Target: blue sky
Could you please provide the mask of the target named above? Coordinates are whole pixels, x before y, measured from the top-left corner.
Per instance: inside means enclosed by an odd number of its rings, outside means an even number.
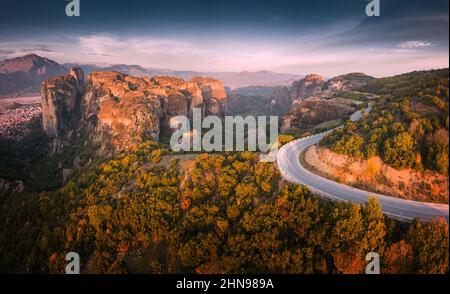
[[[360,71],[377,76],[385,76],[414,70],[447,67],[449,60],[448,50],[449,0],[381,0],[381,16],[369,18],[365,14],[366,0],[265,1],[247,0],[207,1],[97,0],[81,0],[81,16],[69,18],[65,14],[66,0],[33,1],[29,0],[2,0],[0,14],[0,59],[35,53],[51,58],[59,62],[85,62],[139,64],[143,66],[185,70],[216,71],[269,70],[302,74],[315,73],[330,76],[349,72]]]

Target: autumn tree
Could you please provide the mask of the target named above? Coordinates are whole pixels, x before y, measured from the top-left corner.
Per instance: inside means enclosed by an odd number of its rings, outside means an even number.
[[[401,241],[394,243],[389,247],[386,250],[382,256],[381,260],[382,262],[381,268],[381,272],[387,274],[405,274],[412,273],[413,267],[413,251],[412,246],[404,240]]]
[[[442,218],[437,218],[426,224],[422,224],[419,220],[415,220],[409,227],[407,233],[407,241],[413,247],[414,261],[414,271],[418,273],[428,273],[441,274],[448,273],[449,245],[448,239],[449,233],[448,223]]]

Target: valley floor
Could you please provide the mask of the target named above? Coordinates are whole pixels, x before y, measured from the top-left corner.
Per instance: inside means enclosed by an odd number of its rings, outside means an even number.
[[[41,98],[40,95],[36,95],[38,94],[30,96],[24,97],[0,98],[0,104],[15,103],[24,104],[22,105],[32,104],[36,104],[41,102]]]

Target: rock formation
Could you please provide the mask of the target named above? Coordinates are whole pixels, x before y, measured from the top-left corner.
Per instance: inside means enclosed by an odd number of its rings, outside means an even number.
[[[283,111],[285,111],[289,110],[292,105],[292,102],[289,90],[287,87],[276,87],[273,92],[270,103],[270,107],[272,111],[273,110],[279,109]]]
[[[84,93],[86,85],[84,73],[82,69],[78,67],[72,67],[70,71],[70,75],[74,77],[76,79],[78,86],[78,90],[80,93]]]
[[[204,115],[225,115],[227,110],[227,95],[221,82],[214,79],[197,77],[188,82],[178,78],[168,77],[139,78],[116,72],[97,72],[91,73],[85,82],[83,71],[78,68],[73,68],[69,75],[53,78],[42,83],[43,127],[48,136],[55,139],[58,143],[55,149],[59,149],[61,140],[67,139],[67,135],[74,133],[79,137],[86,137],[96,150],[98,155],[111,155],[115,153],[129,150],[134,144],[149,140],[158,141],[161,128],[167,128],[171,117],[179,115],[190,116],[194,107],[201,108]]]
[[[311,96],[316,96],[321,93],[322,87],[324,84],[324,80],[322,76],[315,74],[311,74],[298,81],[293,82],[290,93],[291,102],[298,99],[303,99],[307,98]]]
[[[227,112],[227,95],[224,87],[221,82],[215,79],[209,78],[194,77],[191,81],[191,83],[198,84],[200,87],[203,100],[205,107],[206,114],[210,114],[224,116]]]
[[[160,122],[162,114],[162,107],[160,99],[152,93],[151,88],[155,86],[154,82],[147,78],[137,78],[116,72],[96,72],[90,74],[88,78],[86,89],[81,101],[81,112],[82,116],[80,125],[82,126],[87,134],[90,141],[100,155],[110,155],[116,152],[125,151],[129,150],[134,144],[142,142],[146,140],[159,140]]]
[[[294,81],[289,91],[287,87],[278,87],[274,89],[272,96],[270,107],[271,110],[275,110],[279,109],[286,111],[290,109],[295,102],[295,101],[311,97],[326,98],[335,97],[333,94],[353,91],[361,88],[366,85],[375,78],[374,78],[363,73],[351,73],[335,77],[325,82],[322,76],[315,74],[311,74],[300,80]]]
[[[367,75],[363,73],[348,73],[350,74],[341,75],[333,78],[327,81],[324,86],[324,89],[332,92],[333,93],[352,91],[362,87],[371,81],[376,78]]]
[[[43,122],[43,128],[47,135],[54,138],[63,136],[69,127],[70,123],[79,111],[80,98],[81,98],[80,86],[76,78],[70,74],[65,76],[55,77],[43,82],[41,88],[41,98]]]
[[[356,109],[352,106],[353,101],[346,99],[339,98],[329,99],[324,99],[313,97],[301,100],[296,100],[291,110],[284,116],[282,130],[286,131],[292,128],[308,129],[317,125],[318,124],[329,121],[342,118],[343,116],[351,114]]]
[[[291,108],[295,100],[305,99],[312,96],[320,96],[324,83],[324,79],[319,75],[315,74],[311,74],[300,80],[293,82],[291,88],[285,87],[276,87],[273,92],[270,103],[270,111],[280,111],[285,112]]]

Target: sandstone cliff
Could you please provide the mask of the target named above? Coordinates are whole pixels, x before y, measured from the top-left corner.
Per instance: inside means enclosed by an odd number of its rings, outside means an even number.
[[[86,90],[82,98],[80,107],[82,116],[80,123],[83,131],[88,135],[88,139],[97,150],[98,154],[103,155],[109,155],[115,152],[126,151],[130,149],[134,144],[142,142],[146,140],[158,140],[160,129],[160,121],[162,114],[162,109],[161,102],[156,95],[152,94],[151,88],[156,84],[147,78],[137,78],[116,72],[97,72],[89,74]]]
[[[83,88],[84,81],[80,85],[77,79],[80,78],[75,75],[76,71],[75,69],[68,75],[55,77],[43,82],[41,88],[41,98],[43,122],[43,129],[49,136],[54,138],[63,136],[70,127],[70,123],[79,115],[80,111],[79,106]]]
[[[194,77],[191,82],[199,85],[201,90],[201,94],[203,97],[203,101],[205,105],[206,114],[222,115],[222,116],[226,115],[227,111],[227,95],[224,87],[221,82],[215,79],[209,78]]]
[[[221,82],[214,79],[197,77],[188,82],[178,78],[168,77],[135,77],[117,72],[97,72],[91,73],[85,82],[83,70],[74,67],[69,75],[53,78],[42,83],[41,89],[43,113],[43,127],[48,136],[54,139],[54,147],[55,151],[64,146],[64,141],[75,135],[79,138],[83,137],[96,149],[98,155],[111,155],[115,153],[129,150],[134,144],[149,140],[159,141],[160,130],[169,126],[170,118],[177,115],[190,116],[194,107],[201,108],[204,115],[225,115],[227,110],[227,95]]]

